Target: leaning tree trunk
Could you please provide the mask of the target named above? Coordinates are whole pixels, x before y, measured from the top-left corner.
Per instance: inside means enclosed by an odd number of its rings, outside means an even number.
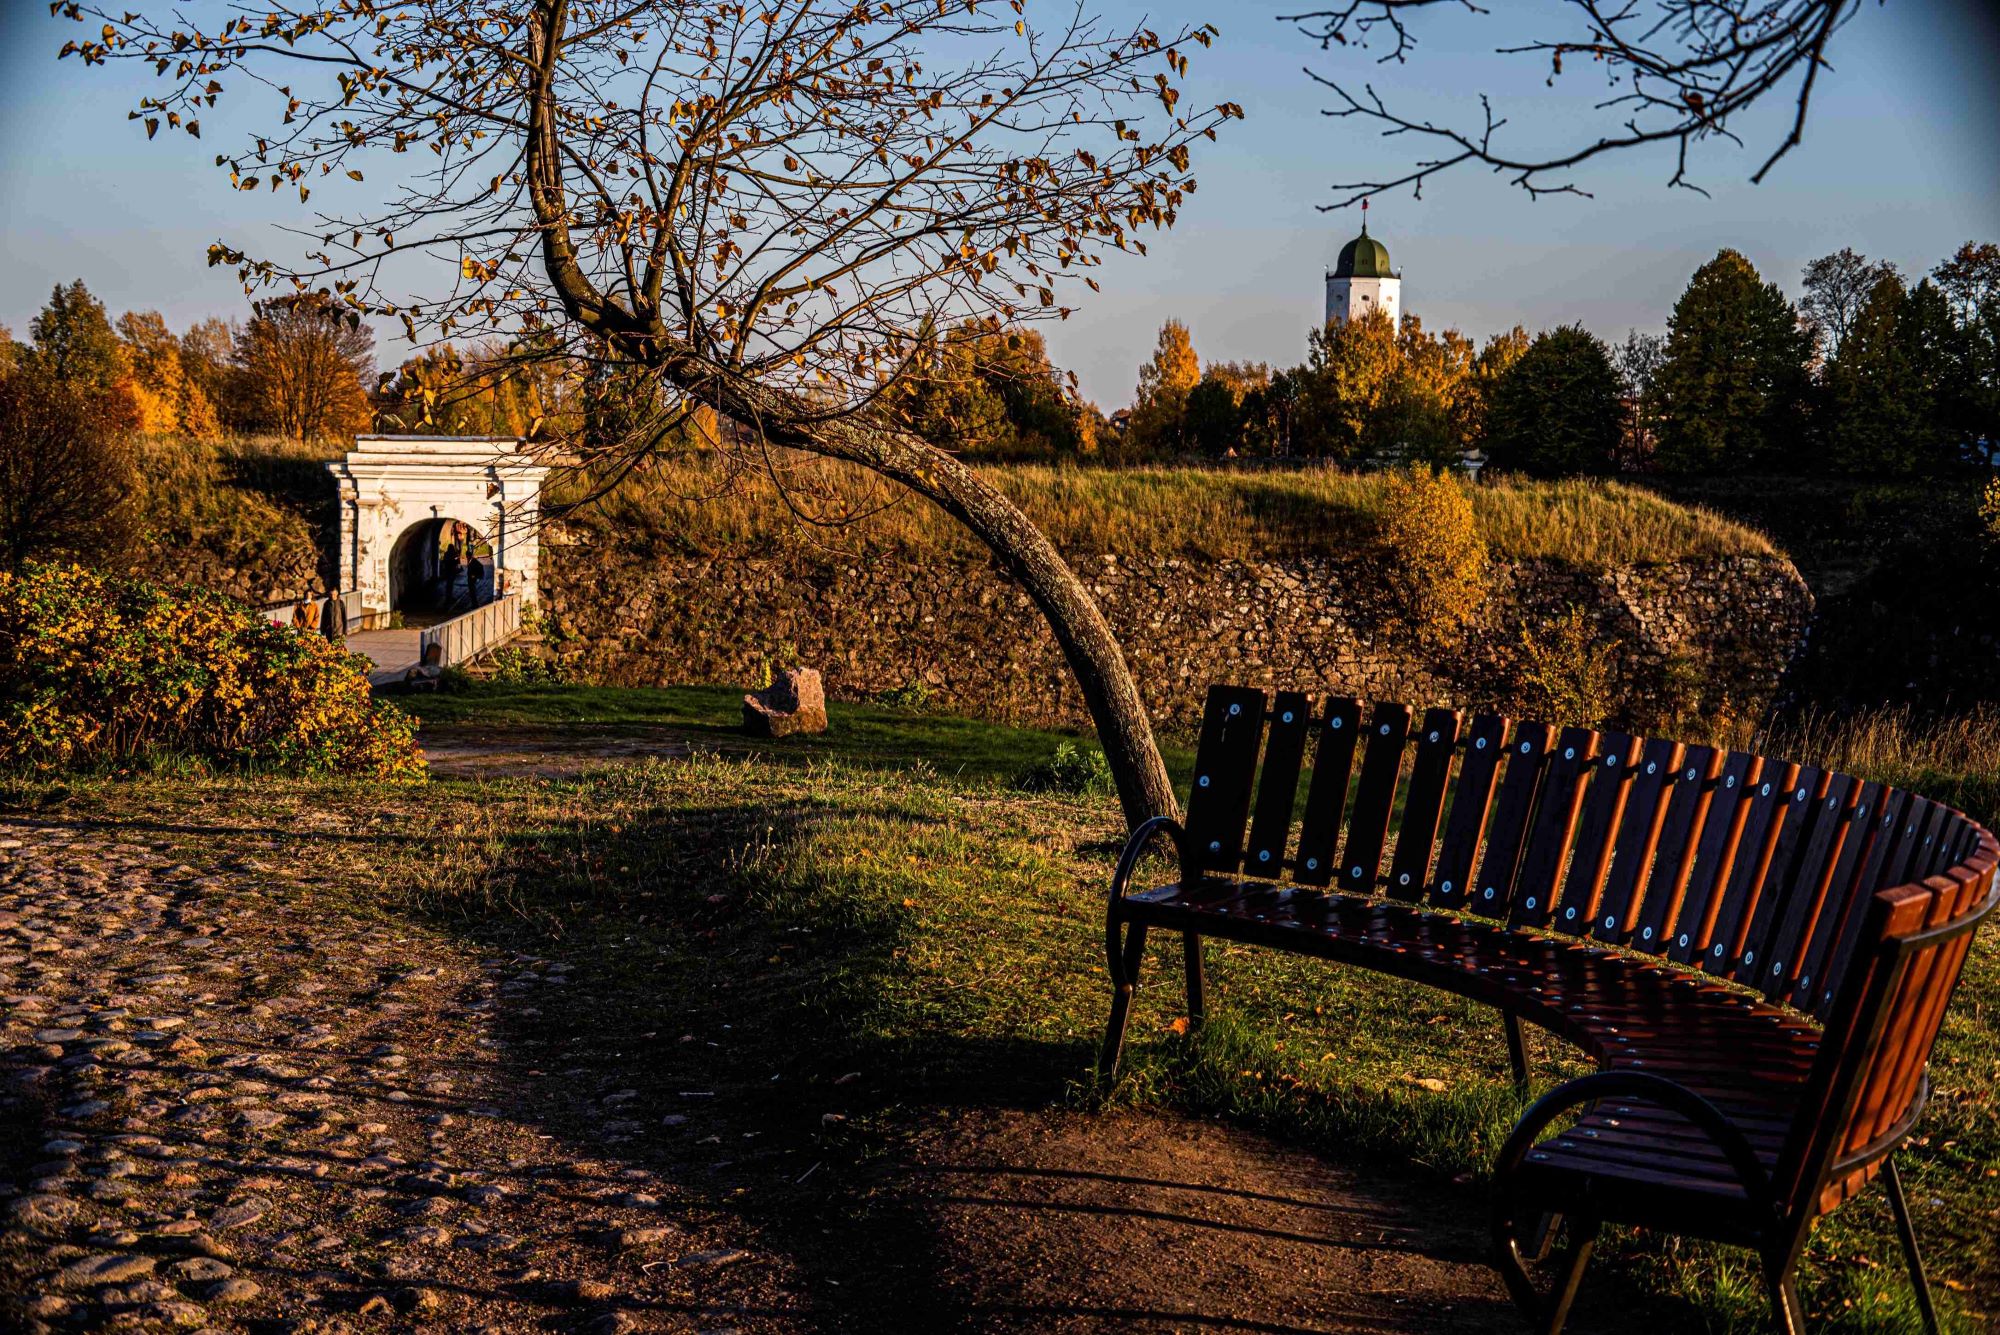
[[[1152,816],[1177,814],[1175,798],[1135,682],[1118,642],[1088,591],[1052,543],[1014,503],[959,460],[903,430],[852,418],[794,426],[767,412],[784,393],[740,384],[723,387],[721,407],[737,420],[769,422],[765,433],[774,443],[858,464],[905,486],[934,502],[980,538],[1033,599],[1056,639],[1084,695],[1116,783],[1125,818],[1132,828]]]
[[[627,289],[624,302],[599,289],[582,266],[573,237],[563,178],[563,150],[553,85],[567,0],[537,0],[527,38],[529,75],[526,155],[528,192],[541,233],[543,267],[567,315],[690,397],[744,423],[753,423],[775,444],[854,463],[910,488],[940,506],[980,538],[1029,594],[1045,618],[1084,694],[1116,784],[1125,817],[1131,826],[1177,810],[1171,784],[1122,649],[1084,586],[1045,535],[1011,501],[958,460],[874,413],[827,419],[781,387],[757,383],[703,357],[658,316],[656,291]]]

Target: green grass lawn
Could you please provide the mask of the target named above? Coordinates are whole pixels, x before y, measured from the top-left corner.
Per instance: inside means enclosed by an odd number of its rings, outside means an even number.
[[[1112,800],[1027,795],[985,781],[1051,746],[1056,736],[854,705],[837,709],[834,734],[805,756],[789,742],[596,771],[574,779],[465,782],[394,791],[356,784],[228,780],[14,787],[6,799],[47,819],[111,822],[158,840],[198,866],[269,865],[327,912],[384,915],[407,925],[415,950],[428,933],[465,940],[483,953],[527,952],[566,963],[570,982],[534,1016],[507,1016],[507,1040],[569,1061],[622,1063],[634,1088],[664,1107],[694,1089],[719,1124],[742,1128],[745,1185],[716,1203],[777,1227],[819,1233],[827,1200],[793,1185],[809,1172],[841,1176],[946,1108],[1110,1099],[1232,1119],[1306,1144],[1338,1160],[1396,1164],[1452,1184],[1476,1215],[1490,1158],[1518,1114],[1497,1017],[1470,1002],[1384,977],[1244,948],[1211,946],[1215,1021],[1186,1033],[1171,940],[1157,940],[1134,1020],[1127,1075],[1109,1092],[1088,1078],[1109,995],[1102,958],[1102,899],[1122,831]],[[2000,949],[1991,930],[1978,939],[1933,1067],[1938,1092],[1903,1160],[1923,1240],[1957,1329],[1977,1329],[2000,1308],[2000,1121],[1993,1094],[2000,1067]],[[1816,1231],[1802,1277],[1816,1330],[1881,1331],[1916,1329],[1886,1203],[1870,1191]],[[1625,1233],[1610,1239],[1588,1283],[1631,1284],[1658,1296],[1679,1329],[1761,1330],[1764,1302],[1747,1254]],[[579,722],[712,730],[728,717],[729,692],[536,689],[424,701],[425,718],[507,719],[524,728]],[[1554,1040],[1534,1037],[1541,1086],[1579,1070]]]
[[[1046,760],[1064,742],[1095,752],[1096,741],[1076,732],[1000,726],[978,720],[887,705],[829,702],[827,733],[759,743],[741,734],[742,689],[716,686],[618,687],[557,684],[507,685],[475,682],[467,690],[398,698],[397,703],[427,724],[541,730],[552,744],[585,742],[592,733],[663,736],[730,753],[759,755],[790,764],[834,760],[875,768],[916,769],[949,780],[1009,783],[1029,767]],[[1192,747],[1163,737],[1162,752],[1177,782],[1185,783],[1192,767]]]

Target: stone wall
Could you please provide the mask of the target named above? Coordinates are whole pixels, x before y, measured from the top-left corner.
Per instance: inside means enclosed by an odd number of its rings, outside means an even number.
[[[1787,560],[1750,557],[1589,571],[1545,562],[1496,566],[1481,618],[1456,648],[1427,650],[1391,627],[1370,595],[1383,584],[1366,560],[1271,562],[1168,560],[1142,568],[1102,555],[1078,565],[1122,642],[1157,721],[1181,728],[1197,720],[1206,685],[1219,681],[1481,707],[1518,707],[1522,627],[1543,627],[1580,605],[1598,644],[1616,642],[1616,720],[1642,726],[1723,707],[1740,716],[1761,713],[1805,637],[1812,596]],[[552,648],[576,677],[614,684],[759,683],[767,668],[796,663],[820,668],[835,698],[858,699],[917,683],[938,708],[1037,725],[1083,723],[1082,701],[1042,620],[1019,588],[988,562],[932,570],[892,557],[842,560],[814,552],[628,559],[616,547],[551,533],[546,552],[543,603]]]

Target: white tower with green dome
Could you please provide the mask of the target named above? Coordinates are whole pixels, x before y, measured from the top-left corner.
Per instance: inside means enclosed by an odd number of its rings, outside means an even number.
[[[1383,310],[1393,325],[1399,323],[1401,277],[1392,269],[1386,245],[1368,235],[1366,213],[1367,203],[1364,199],[1362,233],[1342,247],[1335,269],[1325,275],[1326,293],[1325,322],[1344,324],[1373,310]]]

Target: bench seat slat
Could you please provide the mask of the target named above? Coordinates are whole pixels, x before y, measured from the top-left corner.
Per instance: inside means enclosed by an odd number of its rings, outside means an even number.
[[[1543,926],[1550,920],[1554,893],[1570,847],[1584,793],[1584,781],[1599,737],[1594,731],[1577,727],[1564,727],[1551,752],[1508,915],[1510,926]]]
[[[1358,702],[1345,696],[1327,700],[1317,732],[1313,765],[1295,859],[1294,881],[1304,885],[1322,887],[1330,885],[1334,867],[1334,854],[1346,805],[1356,737],[1359,732],[1360,709]]]
[[[1283,691],[1273,698],[1245,865],[1250,874],[1274,878],[1282,874],[1304,750],[1310,727],[1310,702],[1302,692]]]
[[[1446,797],[1453,757],[1463,717],[1461,711],[1437,708],[1427,710],[1418,730],[1399,834],[1391,863],[1387,892],[1394,898],[1411,901],[1422,897]]]
[[[1393,809],[1405,745],[1410,730],[1412,711],[1406,704],[1378,703],[1371,718],[1347,836],[1339,862],[1339,885],[1350,893],[1369,894],[1374,892]]]

